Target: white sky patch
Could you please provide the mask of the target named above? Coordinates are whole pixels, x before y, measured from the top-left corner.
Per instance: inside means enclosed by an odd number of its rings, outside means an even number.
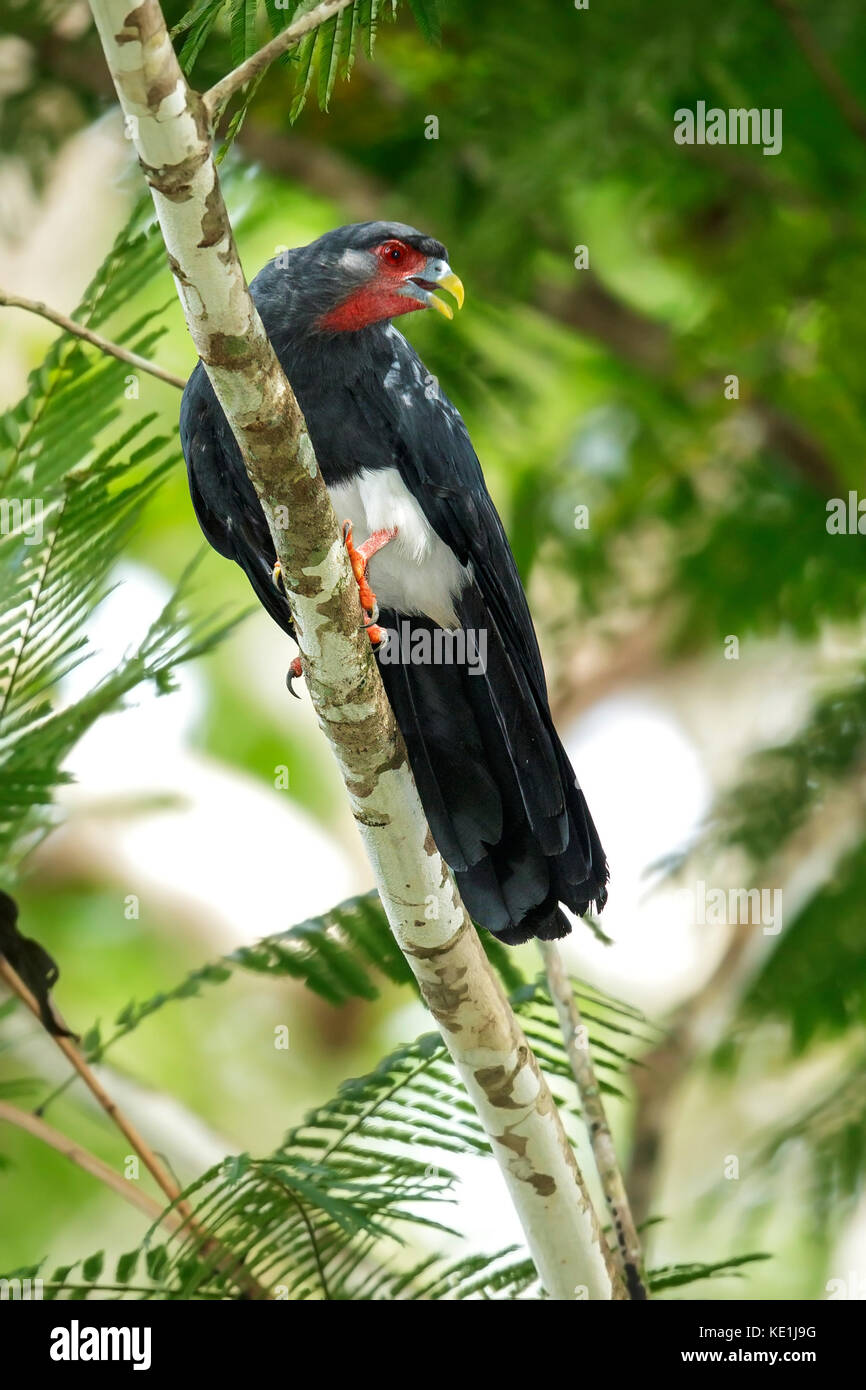
[[[598,704],[566,733],[565,742],[609,859],[611,872],[610,899],[599,920],[615,944],[606,948],[578,924],[565,947],[573,969],[651,1013],[661,1011],[681,997],[707,969],[716,949],[724,945],[724,930],[695,926],[678,882],[651,891],[647,871],[656,861],[689,842],[709,808],[713,789],[696,747],[675,718],[650,697],[639,693],[612,696]]]

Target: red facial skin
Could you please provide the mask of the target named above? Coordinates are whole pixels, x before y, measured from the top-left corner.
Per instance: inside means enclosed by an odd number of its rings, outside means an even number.
[[[390,240],[373,249],[379,265],[371,280],[351,294],[318,322],[320,327],[332,331],[356,331],[371,324],[426,307],[423,301],[397,292],[410,276],[422,274],[427,262],[426,255],[398,240]]]

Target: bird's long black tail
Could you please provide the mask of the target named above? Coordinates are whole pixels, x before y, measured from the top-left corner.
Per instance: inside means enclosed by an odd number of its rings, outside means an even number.
[[[403,618],[384,610],[379,621],[393,635],[378,656],[382,677],[406,743],[418,790],[438,848],[456,876],[461,893],[472,918],[511,945],[534,937],[553,940],[571,930],[560,903],[582,916],[593,902],[600,910],[606,898],[607,862],[586,802],[552,722],[546,698],[511,660],[488,612],[479,613],[486,625],[460,647],[425,617]]]

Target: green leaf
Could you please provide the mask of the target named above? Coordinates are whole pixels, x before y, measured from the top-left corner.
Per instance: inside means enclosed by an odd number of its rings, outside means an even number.
[[[265,0],[265,8],[272,36],[276,37],[286,26],[290,10],[276,4],[276,0]]]
[[[231,1156],[223,1160],[222,1171],[227,1182],[236,1183],[246,1174],[250,1165],[250,1156],[246,1152],[238,1155]]]
[[[200,21],[203,16],[214,11],[218,12],[227,4],[229,0],[202,0],[195,5],[170,29],[170,37],[175,38],[187,32]]]
[[[160,487],[177,457],[177,440],[156,430],[156,414],[124,398],[128,366],[64,333],[54,341],[42,366],[30,374],[26,397],[7,414],[5,436],[11,441],[0,453],[0,487],[13,504],[11,526],[0,534],[0,857],[5,882],[12,886],[20,860],[50,831],[57,817],[50,807],[56,789],[70,780],[62,765],[77,740],[103,714],[122,707],[125,697],[144,681],[168,689],[174,667],[211,648],[233,624],[187,623],[183,605],[192,570],[142,642],[108,675],[74,703],[62,707],[58,700],[59,681],[87,658],[86,624],[111,588],[113,567],[127,544],[143,507]],[[163,331],[161,316],[173,297],[149,312],[129,315],[129,305],[161,275],[169,289],[164,247],[151,211],[142,199],[82,298],[74,318],[95,329],[116,314],[125,320],[111,335],[137,351],[152,352]],[[38,533],[24,513],[26,499],[40,499]]]
[[[376,1000],[384,980],[417,992],[417,984],[390,930],[376,892],[346,900],[324,915],[237,949],[221,960],[196,968],[170,989],[162,990],[140,1003],[131,1000],[116,1016],[117,1031],[101,1044],[99,1055],[103,1058],[110,1048],[165,1005],[198,996],[204,988],[223,984],[237,969],[298,980],[333,1005],[340,1006],[353,999]],[[557,1017],[543,976],[530,983],[521,972],[515,955],[488,933],[481,930],[479,939],[503,982],[533,1044],[546,1068],[571,1083],[572,1077]],[[609,1078],[636,1064],[632,1053],[615,1044],[622,1037],[643,1045],[656,1039],[647,1035],[650,1025],[637,1010],[577,980],[574,985],[590,1038],[602,1090],[608,1094],[621,1094]],[[439,1035],[432,1035],[417,1046],[437,1048]],[[46,1100],[46,1105],[71,1084],[67,1081]]]
[[[354,47],[357,34],[357,13],[359,7],[357,1],[344,10],[341,15],[342,21],[339,32],[338,47],[338,69],[344,80],[349,80],[354,62]]]
[[[164,1243],[145,1251],[145,1261],[148,1274],[151,1279],[157,1283],[161,1282],[164,1278],[169,1266],[168,1249]]]
[[[189,76],[221,13],[227,5],[228,0],[203,0],[202,4],[198,6],[176,26],[172,33],[179,34],[187,29],[187,36],[179,55],[179,63],[185,74]]]
[[[295,52],[295,84],[294,95],[289,114],[290,123],[294,124],[303,109],[311,81],[313,58],[318,38],[318,31],[312,31],[303,37]]]
[[[649,1271],[648,1280],[651,1292],[656,1293],[669,1288],[677,1288],[719,1277],[740,1277],[740,1270],[747,1265],[773,1258],[768,1253],[758,1252],[733,1257],[713,1263],[697,1263],[665,1266]]]
[[[10,1100],[33,1095],[40,1089],[40,1081],[35,1077],[11,1077],[0,1080],[0,1097]]]
[[[86,1282],[93,1283],[99,1279],[104,1267],[104,1252],[100,1251],[84,1260],[81,1267],[83,1277]]]
[[[410,6],[419,29],[425,39],[432,44],[440,44],[442,35],[437,0],[409,0]]]
[[[140,1253],[137,1249],[120,1256],[117,1263],[115,1276],[118,1283],[124,1284],[128,1283],[137,1268],[140,1257]]]
[[[359,0],[358,9],[358,26],[363,36],[366,56],[372,61],[377,31],[381,0]]]
[[[340,36],[343,30],[345,12],[341,11],[319,28],[318,61],[318,97],[320,108],[324,110],[328,109],[339,66],[340,46]]]
[[[247,57],[256,51],[256,17],[258,0],[230,0],[230,42],[232,65],[237,66]]]

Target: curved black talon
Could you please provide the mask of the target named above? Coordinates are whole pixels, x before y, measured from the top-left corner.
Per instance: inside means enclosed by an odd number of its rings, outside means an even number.
[[[303,672],[300,658],[296,657],[292,662],[286,676],[286,686],[290,694],[297,699],[301,698],[299,694],[294,690],[293,682],[302,676]]]

